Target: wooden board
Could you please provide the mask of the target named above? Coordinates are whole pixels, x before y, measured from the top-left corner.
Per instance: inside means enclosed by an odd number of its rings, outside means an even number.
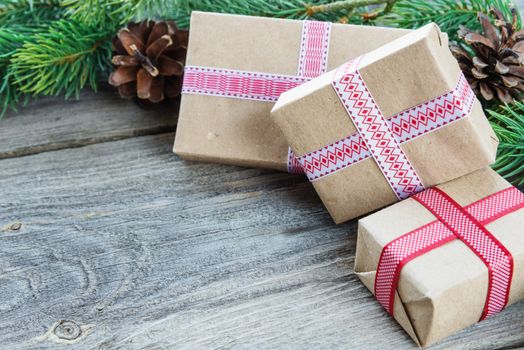
[[[138,137],[0,161],[0,243],[0,293],[2,297],[0,325],[0,344],[7,349],[41,348],[54,349],[60,344],[71,344],[73,348],[120,349],[205,348],[339,348],[368,349],[372,344],[378,348],[411,349],[413,344],[396,323],[390,319],[352,272],[354,259],[356,222],[335,226],[320,204],[310,185],[299,177],[266,171],[184,162],[171,153],[172,133]],[[519,303],[493,318],[452,337],[435,348],[513,348],[524,345],[524,303]]]
[[[22,109],[22,113],[9,112],[0,122],[0,159],[37,153],[45,151],[84,146],[85,145],[137,136],[170,132],[174,130],[176,123],[175,106],[169,105],[163,105],[151,111],[138,108],[134,103],[120,98],[113,88],[102,83],[98,94],[88,90],[82,92],[79,101],[75,100],[65,101],[59,98],[44,98],[30,103],[29,108]]]

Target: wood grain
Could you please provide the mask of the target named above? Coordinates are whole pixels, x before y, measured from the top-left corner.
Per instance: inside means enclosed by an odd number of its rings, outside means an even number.
[[[176,104],[163,105],[151,111],[144,110],[129,101],[119,98],[113,87],[101,84],[99,94],[87,90],[83,91],[79,100],[71,100],[65,101],[59,97],[54,98],[50,97],[34,101],[27,107],[21,109],[20,113],[10,112],[0,121],[0,159],[33,154],[47,151],[74,147],[137,136],[170,132],[174,130],[176,123]]]
[[[3,297],[0,307],[0,344],[7,349],[39,348],[124,349],[292,348],[413,349],[414,345],[397,324],[390,319],[353,273],[356,222],[335,226],[321,205],[310,185],[301,178],[267,171],[185,162],[170,153],[173,133],[135,138],[2,160],[0,164],[0,227],[5,227],[0,236],[0,293]],[[450,338],[434,349],[498,349],[524,347],[524,303],[519,303],[495,317]]]

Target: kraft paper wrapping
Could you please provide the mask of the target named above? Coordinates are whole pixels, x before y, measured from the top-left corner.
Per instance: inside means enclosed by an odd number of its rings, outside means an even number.
[[[270,112],[274,103],[213,96],[185,94],[182,97],[174,147],[174,152],[184,159],[253,167],[259,167],[287,171],[288,144],[279,128],[270,120]],[[186,65],[213,67],[277,74],[297,75],[302,27],[301,21],[208,13],[192,12],[191,25]],[[337,24],[332,24],[328,60],[328,69],[333,69],[346,61],[378,47],[403,35],[410,31],[386,28]]]
[[[488,285],[488,270],[485,264],[461,241],[457,239],[416,258],[405,265],[401,272],[394,307],[394,317],[412,338],[421,346],[428,346],[450,335],[475,323],[480,319],[486,298]],[[373,293],[376,271],[382,248],[394,239],[435,220],[435,218],[424,206],[413,199],[407,199],[360,220],[359,224],[355,271],[366,287]],[[513,255],[514,267],[508,305],[524,299],[524,219],[524,207],[498,219],[485,226]],[[512,185],[487,167],[473,173],[438,186],[462,206],[466,206]]]
[[[460,69],[448,48],[447,38],[435,24],[429,24],[364,55],[359,66],[359,70],[378,106],[386,119],[409,108],[420,104],[454,89],[459,79]],[[494,162],[498,140],[484,114],[479,102],[475,99],[470,115],[438,129],[403,143],[401,147],[426,188],[451,180],[479,169]],[[300,156],[321,148],[355,133],[356,129],[331,85],[336,69],[282,94],[272,111],[272,118],[281,129],[296,155]],[[381,208],[398,200],[373,158],[368,158],[335,173],[313,181],[314,187],[336,223],[340,223]]]

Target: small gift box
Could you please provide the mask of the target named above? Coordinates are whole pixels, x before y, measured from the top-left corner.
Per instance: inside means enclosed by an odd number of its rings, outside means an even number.
[[[419,345],[425,347],[500,311],[506,306],[524,298],[524,194],[510,184],[488,167],[473,173],[419,193],[408,199],[361,219],[359,223],[355,271],[364,284],[384,307]]]
[[[280,94],[287,90],[340,65],[348,60],[380,46],[409,32],[404,30],[309,21],[288,20],[197,12],[193,12],[184,79],[183,92],[174,147],[175,153],[185,159],[254,167],[261,167],[293,172],[300,172],[286,141],[279,128],[275,126],[270,118],[270,111]]]
[[[297,158],[336,223],[343,222],[408,197],[424,189],[453,179],[484,167],[494,161],[498,141],[485,116],[479,103],[447,46],[447,42],[436,25],[430,24],[345,64],[334,70],[282,94],[272,111],[272,117],[282,130]]]

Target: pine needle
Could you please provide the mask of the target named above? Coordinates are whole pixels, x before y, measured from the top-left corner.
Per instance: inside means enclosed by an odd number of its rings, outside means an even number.
[[[0,0],[0,27],[10,27],[14,25],[24,26],[25,28],[46,25],[60,17],[64,11],[60,6],[59,0]]]
[[[281,0],[268,1],[260,0],[173,0],[170,7],[165,10],[168,15],[176,20],[179,25],[183,27],[188,27],[190,15],[191,11],[200,11],[226,13],[231,13],[243,15],[251,15],[269,17],[295,19],[312,19],[335,22],[350,22],[354,24],[360,24],[366,22],[361,15],[364,12],[370,12],[372,9],[371,5],[386,4],[387,1],[358,1],[353,0],[339,1],[333,0],[329,1],[325,1]],[[335,3],[341,4],[340,6],[329,8],[328,6]],[[358,8],[354,7],[353,3],[359,3]]]
[[[270,1],[260,0],[63,0],[62,5],[66,7],[68,15],[85,23],[106,25],[110,23],[116,23],[123,24],[129,21],[140,21],[146,19],[152,19],[156,20],[169,19],[175,20],[180,27],[185,28],[189,26],[190,15],[192,11],[201,11],[295,19],[304,19],[308,18],[336,22],[344,22],[361,23],[365,22],[361,13],[372,11],[370,5],[385,5],[395,0],[319,0],[307,2],[300,0],[274,0]],[[331,7],[334,3],[337,6]]]
[[[417,28],[431,22],[437,23],[450,37],[453,41],[457,38],[456,34],[460,25],[466,26],[472,30],[476,31],[480,30],[480,25],[477,19],[477,12],[489,13],[490,8],[495,7],[499,9],[505,14],[506,18],[511,18],[511,10],[514,6],[512,2],[508,0],[435,0],[431,1],[421,0],[398,0],[390,13],[383,16],[380,20],[384,25],[405,28]],[[521,22],[519,15],[519,28]]]
[[[497,109],[487,111],[493,128],[497,135],[500,142],[497,155],[497,160],[493,167],[496,171],[514,184],[520,186],[524,185],[524,102],[515,102],[509,105],[504,105]]]
[[[128,13],[132,6],[133,0],[62,0],[61,4],[65,9],[67,16],[85,24],[96,26],[101,26],[105,28],[112,28],[115,30],[130,20]]]
[[[25,100],[22,93],[15,87],[12,75],[9,69],[12,57],[15,53],[17,49],[21,47],[25,42],[29,41],[35,32],[33,29],[29,29],[25,27],[17,28],[16,26],[12,28],[0,28],[0,111],[0,118],[4,115],[7,109],[11,108],[16,110],[16,106]]]
[[[56,95],[64,93],[66,98],[74,95],[78,97],[80,91],[87,83],[92,89],[96,90],[99,72],[108,69],[110,63],[111,51],[110,39],[113,33],[70,20],[63,19],[53,23],[46,32],[35,34],[31,41],[27,42],[15,52],[11,59],[9,71],[17,88],[21,93],[33,95]]]

